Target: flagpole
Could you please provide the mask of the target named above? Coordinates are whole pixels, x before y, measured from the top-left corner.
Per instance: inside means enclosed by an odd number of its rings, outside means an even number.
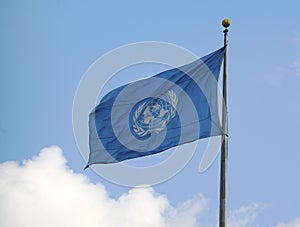
[[[219,227],[225,227],[226,225],[226,205],[227,203],[226,198],[227,170],[228,148],[228,127],[227,104],[227,51],[228,37],[227,32],[228,34],[228,29],[226,29],[230,26],[230,22],[229,19],[224,19],[222,22],[223,27],[225,28],[223,32],[224,32],[224,47],[225,45],[223,64],[223,93],[222,116],[222,126],[223,134],[222,139],[221,156],[220,179],[220,199],[219,222]]]

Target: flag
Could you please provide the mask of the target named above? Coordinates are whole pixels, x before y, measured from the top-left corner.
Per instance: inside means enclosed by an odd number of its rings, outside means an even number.
[[[208,55],[198,59],[188,64],[162,72],[154,76],[127,84],[117,88],[111,91],[102,98],[100,102],[89,115],[89,144],[90,150],[89,159],[86,168],[92,164],[101,163],[113,163],[158,153],[173,147],[200,139],[223,134],[219,118],[217,99],[217,91],[219,74],[225,48],[223,47],[218,50]]]

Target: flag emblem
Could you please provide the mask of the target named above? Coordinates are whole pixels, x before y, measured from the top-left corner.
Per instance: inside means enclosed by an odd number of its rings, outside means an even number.
[[[132,116],[132,131],[136,138],[141,139],[146,139],[153,133],[157,134],[166,129],[168,124],[176,115],[176,108],[178,100],[176,94],[173,90],[169,90],[159,98],[148,98],[143,100],[133,107]]]

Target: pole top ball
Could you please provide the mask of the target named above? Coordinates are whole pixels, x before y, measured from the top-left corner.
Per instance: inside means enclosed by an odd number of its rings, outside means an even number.
[[[224,19],[222,22],[223,27],[228,28],[230,25],[230,20],[228,19]]]

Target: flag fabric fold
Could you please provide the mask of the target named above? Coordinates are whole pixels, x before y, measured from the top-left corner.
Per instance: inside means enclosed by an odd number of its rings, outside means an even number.
[[[222,129],[219,118],[217,94],[218,80],[224,52],[224,46],[218,50],[193,62],[180,67],[164,71],[154,76],[127,84],[113,90],[104,96],[94,110],[90,113],[89,120],[89,144],[90,150],[89,159],[86,168],[92,164],[99,163],[113,163],[135,158],[154,154],[182,144],[205,138],[222,134]]]

